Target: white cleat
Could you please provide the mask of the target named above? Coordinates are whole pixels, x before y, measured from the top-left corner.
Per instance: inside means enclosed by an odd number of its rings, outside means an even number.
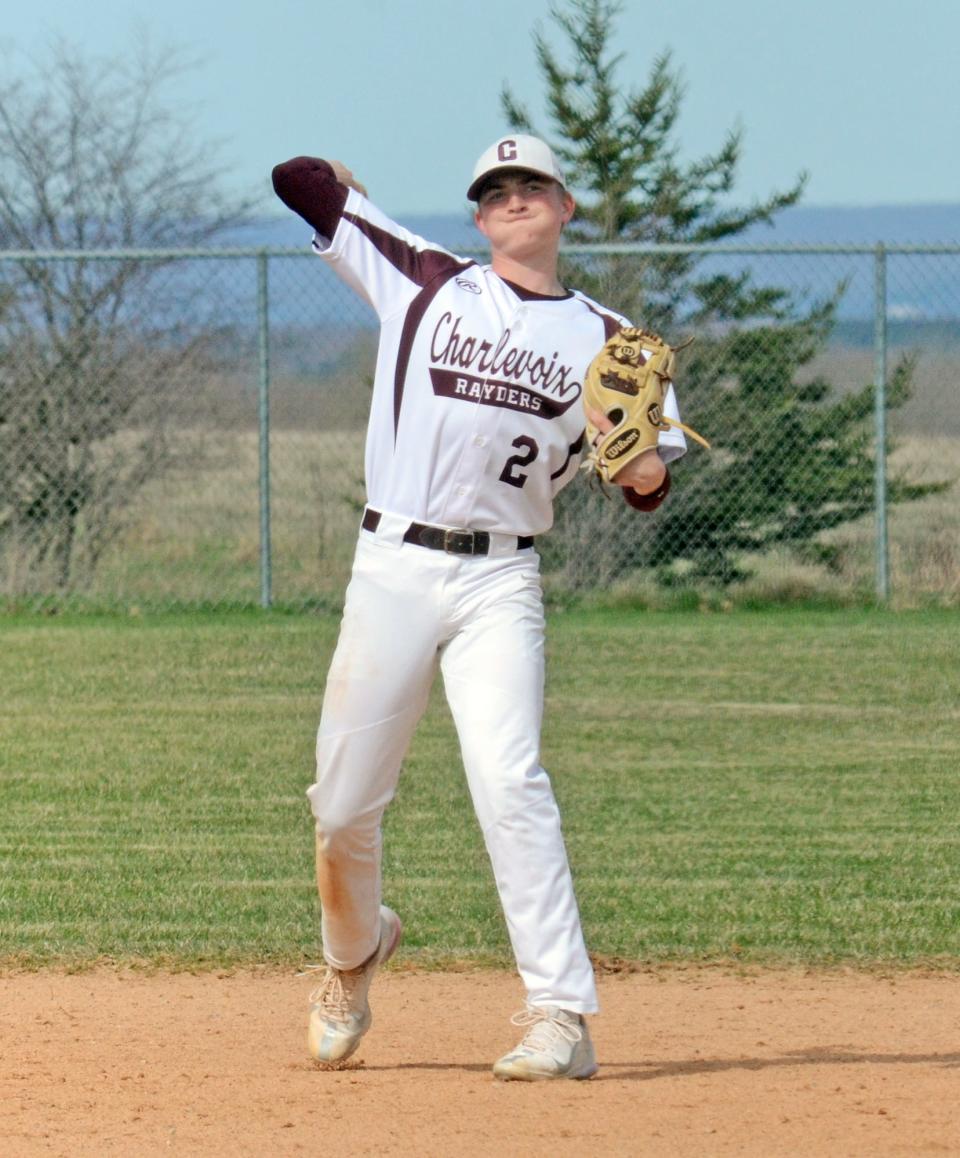
[[[494,1063],[493,1072],[496,1077],[505,1080],[587,1079],[594,1075],[598,1069],[587,1025],[581,1015],[554,1007],[547,1006],[541,1007],[527,1004],[527,1009],[511,1018],[512,1024],[529,1027],[519,1046]]]
[[[310,995],[311,1006],[308,1035],[308,1046],[311,1056],[318,1061],[332,1065],[338,1064],[350,1057],[371,1025],[372,1017],[368,1001],[369,988],[377,968],[392,956],[400,942],[402,931],[401,922],[395,913],[385,906],[380,906],[381,928],[378,948],[366,962],[352,970],[338,970],[329,966],[322,982]]]

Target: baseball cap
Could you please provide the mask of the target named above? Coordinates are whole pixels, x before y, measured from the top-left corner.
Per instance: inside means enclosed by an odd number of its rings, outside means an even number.
[[[467,191],[467,198],[475,201],[485,179],[497,170],[506,169],[521,169],[548,177],[558,182],[561,186],[565,185],[564,177],[554,153],[546,143],[538,138],[523,134],[511,134],[496,141],[480,156],[474,168],[472,182]]]

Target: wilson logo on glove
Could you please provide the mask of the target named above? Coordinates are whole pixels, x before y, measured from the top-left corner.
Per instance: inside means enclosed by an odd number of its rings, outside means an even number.
[[[629,430],[619,433],[615,441],[607,446],[605,454],[608,460],[618,458],[631,449],[641,437],[641,433],[638,429],[633,428]]]

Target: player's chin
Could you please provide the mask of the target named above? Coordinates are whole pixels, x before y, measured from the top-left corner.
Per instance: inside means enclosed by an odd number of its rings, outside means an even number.
[[[547,230],[528,229],[513,231],[505,237],[500,247],[505,254],[515,260],[520,261],[537,257],[547,248],[557,244],[559,235]]]

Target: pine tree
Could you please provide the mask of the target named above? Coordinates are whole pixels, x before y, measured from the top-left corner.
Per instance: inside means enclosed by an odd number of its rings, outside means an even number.
[[[869,420],[874,404],[873,384],[841,397],[826,379],[803,374],[829,337],[843,286],[826,300],[803,304],[783,287],[758,284],[747,262],[684,251],[565,255],[563,275],[568,282],[676,344],[691,335],[696,343],[680,355],[678,383],[685,418],[712,441],[712,452],[696,451],[676,468],[683,478],[664,507],[639,527],[628,552],[622,549],[622,513],[580,487],[568,487],[558,505],[557,543],[572,585],[612,578],[638,567],[658,569],[664,579],[679,572],[725,585],[745,575],[745,559],[783,544],[827,558],[816,537],[825,530],[861,517],[872,509],[875,472]],[[692,162],[681,162],[677,133],[684,93],[681,77],[668,51],[654,58],[646,84],[637,91],[625,89],[617,77],[626,57],[613,51],[621,5],[615,0],[568,0],[551,8],[551,21],[565,39],[570,63],[564,63],[541,28],[534,31],[534,45],[554,133],[542,134],[507,87],[502,92],[502,109],[511,128],[546,137],[559,157],[579,205],[566,242],[706,245],[727,242],[800,200],[807,178],[802,172],[788,189],[746,207],[731,204],[743,150],[743,131],[733,128],[717,151]],[[900,407],[910,394],[911,364],[907,359],[896,368],[886,395],[888,408]],[[886,495],[892,504],[918,498],[943,487],[890,478]],[[590,560],[579,575],[578,560]]]

